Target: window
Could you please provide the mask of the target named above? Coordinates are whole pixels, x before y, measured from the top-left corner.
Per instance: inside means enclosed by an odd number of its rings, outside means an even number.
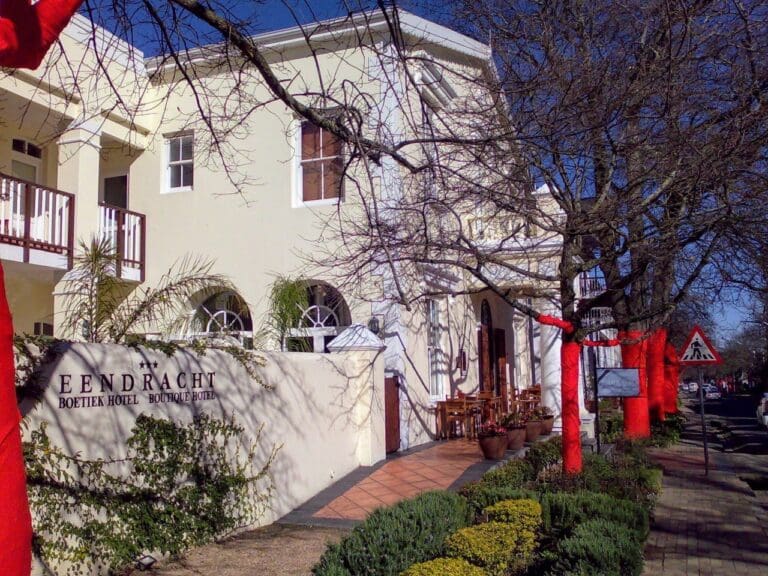
[[[427,310],[428,348],[430,397],[441,399],[444,395],[443,388],[444,359],[442,348],[442,330],[440,314],[440,301],[433,299],[426,300]]]
[[[308,122],[303,122],[301,126],[301,157],[300,161],[302,190],[301,195],[303,202],[309,202],[330,199],[337,199],[341,197],[341,179],[343,168],[341,153],[341,142],[330,133]]]
[[[297,326],[288,330],[288,334],[284,346],[285,350],[322,353],[328,351],[327,346],[351,323],[350,312],[342,294],[328,284],[313,284],[307,285],[307,307],[302,309],[301,317]]]
[[[14,138],[12,142],[11,174],[15,177],[30,182],[37,183],[39,170],[41,165],[42,152],[41,148],[25,140]]]
[[[233,341],[249,348],[252,342],[253,325],[248,307],[239,295],[229,290],[225,290],[213,294],[206,298],[196,309],[190,324],[187,335],[188,339],[203,338],[214,338]]]
[[[168,166],[167,170],[168,174],[168,191],[174,191],[187,190],[193,188],[193,166],[194,138],[192,134],[186,134],[173,137],[167,139]]]

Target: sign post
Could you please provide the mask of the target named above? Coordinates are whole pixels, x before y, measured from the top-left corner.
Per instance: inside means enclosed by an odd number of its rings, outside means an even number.
[[[684,366],[698,366],[698,386],[700,406],[700,413],[703,442],[705,465],[705,475],[708,475],[709,465],[708,445],[705,412],[703,384],[703,366],[708,365],[718,365],[723,362],[719,354],[709,341],[703,331],[698,325],[695,324],[682,350],[680,360],[680,364]]]

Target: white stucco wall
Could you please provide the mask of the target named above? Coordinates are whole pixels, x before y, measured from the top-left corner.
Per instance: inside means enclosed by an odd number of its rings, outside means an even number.
[[[70,344],[44,372],[45,391],[40,401],[25,400],[21,406],[27,435],[45,421],[51,441],[70,454],[78,453],[85,459],[126,457],[125,441],[140,413],[187,423],[199,412],[218,417],[234,415],[252,439],[264,424],[257,457],[265,459],[275,446],[281,446],[270,472],[276,489],[268,511],[259,523],[264,525],[278,519],[360,465],[371,465],[384,458],[384,403],[382,359],[376,352],[348,352],[336,354],[267,353],[265,366],[258,371],[267,387],[251,380],[241,365],[225,352],[210,350],[201,358],[191,351],[181,351],[168,358],[163,352],[112,345]],[[100,374],[112,375],[113,389],[100,387]],[[172,399],[159,397],[165,375],[169,380],[165,394],[179,394]]]

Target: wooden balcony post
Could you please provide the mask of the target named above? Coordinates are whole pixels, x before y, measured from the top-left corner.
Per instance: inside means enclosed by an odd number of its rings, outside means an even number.
[[[116,265],[116,274],[117,278],[122,278],[122,266],[125,255],[124,237],[125,229],[125,221],[126,213],[121,209],[115,210],[117,218],[116,227],[117,241],[116,252],[117,256]]]
[[[28,183],[23,183],[25,212],[24,215],[24,226],[23,249],[23,262],[28,263],[30,259],[31,229],[32,198],[31,189],[31,185]]]

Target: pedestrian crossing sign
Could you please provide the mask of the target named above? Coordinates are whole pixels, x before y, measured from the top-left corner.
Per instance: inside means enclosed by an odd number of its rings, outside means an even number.
[[[684,365],[718,365],[722,363],[722,359],[719,354],[709,341],[700,327],[695,324],[682,350],[680,358],[680,363]]]

